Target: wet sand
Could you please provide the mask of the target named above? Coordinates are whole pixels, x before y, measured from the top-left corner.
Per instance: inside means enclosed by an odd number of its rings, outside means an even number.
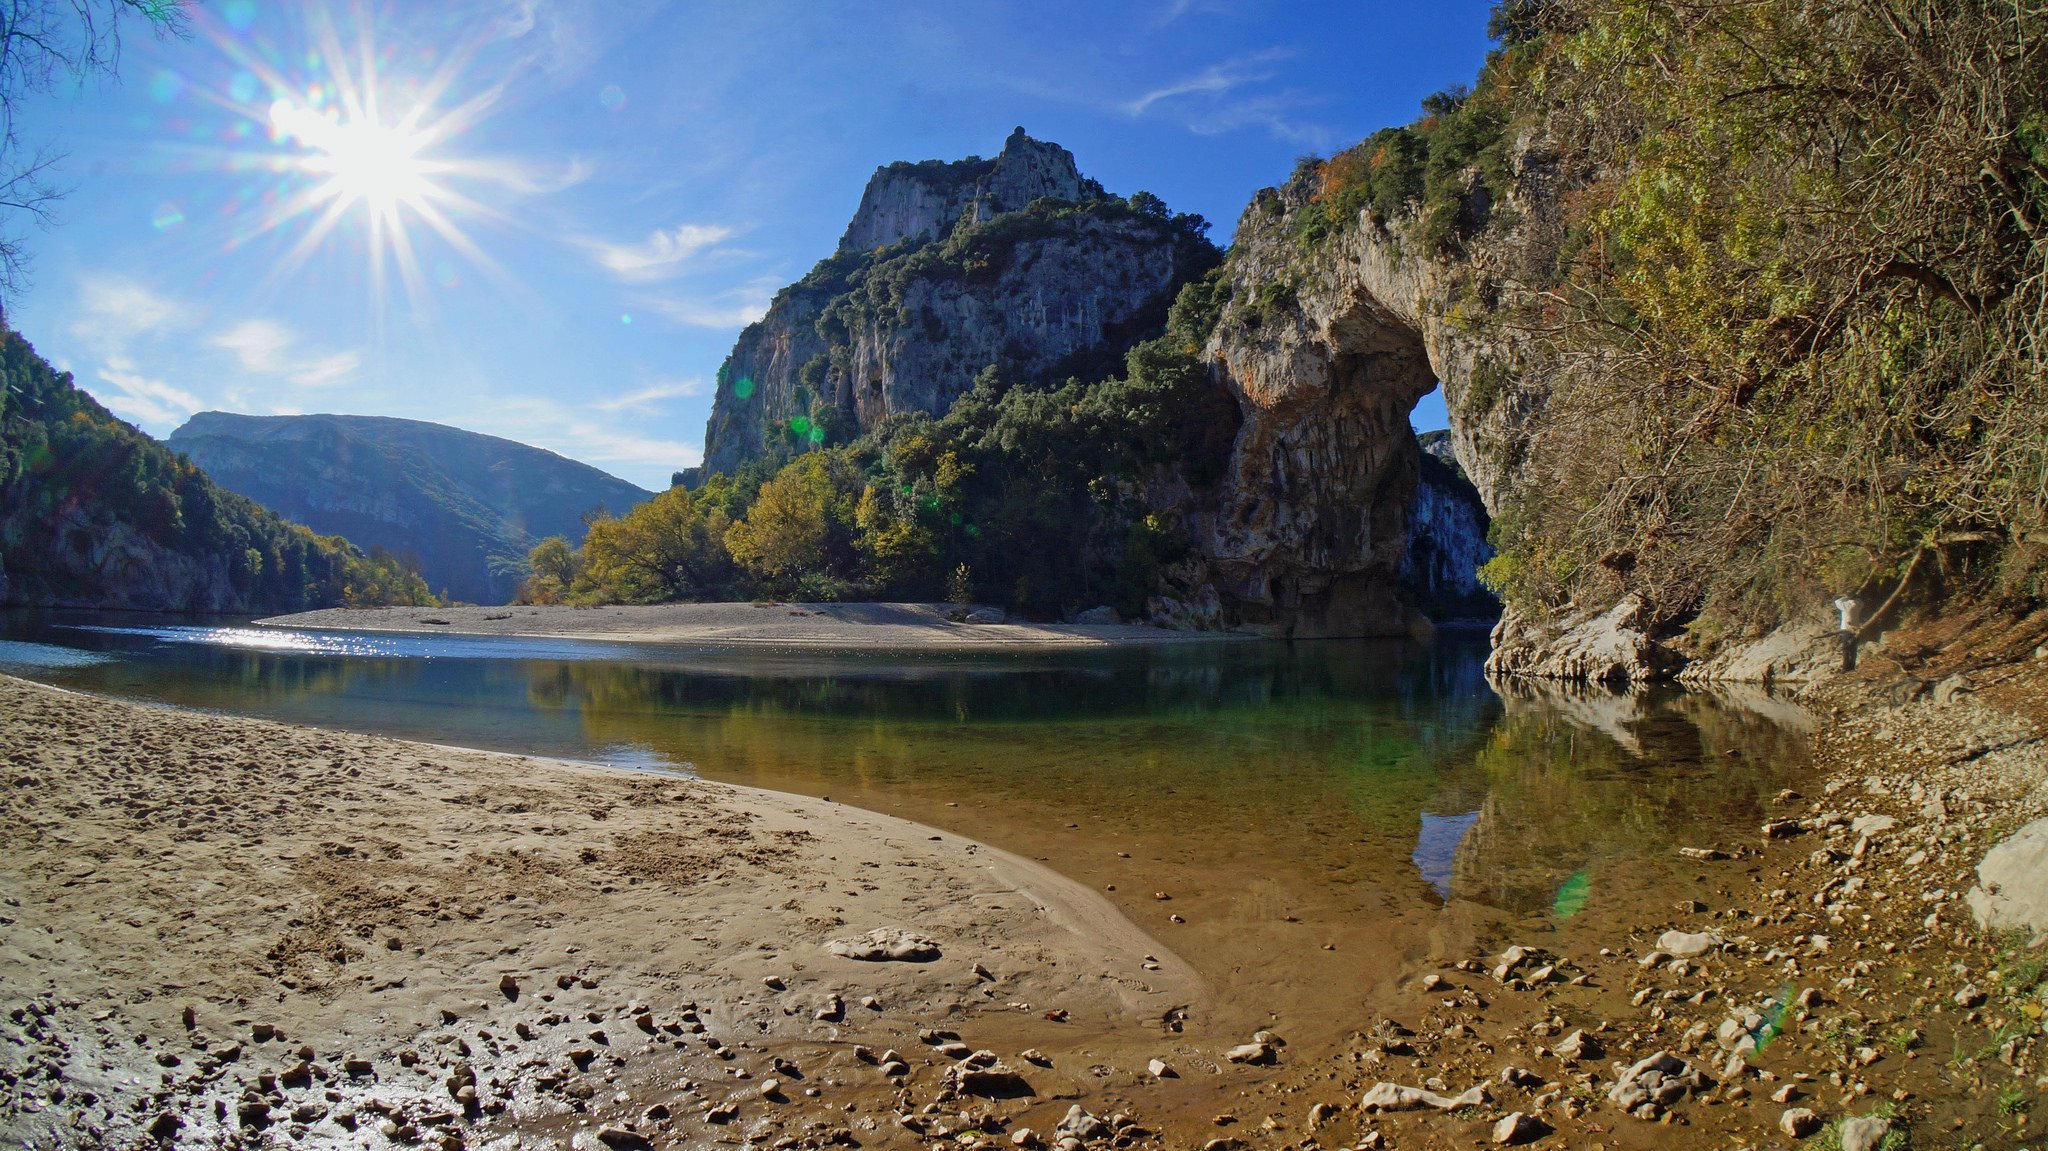
[[[0,871],[1,1130],[25,1146],[135,1145],[151,1125],[185,1145],[279,1145],[497,1147],[1048,1145],[1070,1105],[1094,1114],[1072,1146],[1440,1148],[1483,1144],[1518,1113],[1537,1147],[1791,1146],[1784,1113],[1807,1108],[1820,1125],[1880,1113],[1934,1145],[2031,1146],[2043,1075],[2036,952],[1976,930],[1960,897],[1987,845],[2048,806],[2048,661],[1975,669],[1975,694],[1894,708],[1881,678],[1824,693],[1816,772],[1771,804],[1773,831],[1736,821],[1620,875],[1580,911],[1486,915],[1451,905],[1427,948],[1379,972],[1339,950],[1330,969],[1229,972],[1230,990],[1267,985],[1334,1004],[1321,1020],[1281,1020],[1270,1037],[1231,1034],[1212,1021],[1257,1012],[1257,1003],[1227,1003],[1091,892],[945,833],[816,800],[114,703],[0,679],[0,737],[14,838]],[[825,955],[818,944],[884,923],[924,929],[946,953],[926,966],[857,964]],[[1615,1086],[1646,1059],[1685,1069],[1686,1089],[1643,1109],[1616,1103]],[[1448,1112],[1375,1110],[1389,1084],[1478,1098]],[[1684,960],[1665,951],[1671,930],[1712,938]],[[900,1080],[875,1065],[893,1050],[905,1057]]]
[[[1076,1091],[1092,1077],[1072,1052],[1150,1041],[1171,1011],[1201,1002],[1194,974],[1097,896],[1037,864],[918,825],[836,804],[706,782],[131,705],[0,677],[0,746],[6,758],[9,847],[0,863],[0,1000],[25,1029],[0,1058],[0,1126],[17,1145],[131,1145],[153,1123],[195,1146],[258,1128],[356,1146],[386,1122],[421,1133],[572,1132],[587,1122],[637,1123],[653,1137],[696,1140],[736,1130],[769,1136],[894,1130],[891,1080],[856,1053],[860,1043],[904,1052],[913,1083],[940,1073],[919,1028],[954,1029],[996,1049],[1041,1098]],[[894,926],[926,935],[943,953],[931,962],[861,962],[827,953],[825,942]],[[737,1113],[714,1125],[695,1106],[738,1098]],[[473,1107],[447,1085],[467,1073],[476,1078]],[[1049,1053],[1051,1068],[1020,1061],[1027,1046]],[[297,1079],[267,1096],[263,1074]],[[780,1098],[762,1098],[759,1085],[779,1076]]]
[[[336,608],[258,620],[260,626],[330,630],[435,634],[500,635],[710,646],[756,646],[888,651],[935,649],[966,651],[1159,645],[1259,639],[1252,633],[1177,631],[1139,624],[958,623],[948,618],[951,605],[904,603],[773,603],[676,604],[581,607],[554,605],[424,608]]]

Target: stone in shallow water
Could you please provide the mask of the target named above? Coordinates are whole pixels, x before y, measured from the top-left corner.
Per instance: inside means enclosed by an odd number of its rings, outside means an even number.
[[[878,928],[859,936],[829,941],[824,945],[826,950],[835,955],[862,961],[888,961],[925,962],[937,959],[942,954],[939,946],[928,938],[901,928]]]
[[[1431,1108],[1445,1111],[1485,1105],[1488,1099],[1483,1086],[1475,1086],[1457,1097],[1450,1097],[1429,1090],[1382,1081],[1365,1093],[1359,1104],[1363,1111],[1398,1111]]]

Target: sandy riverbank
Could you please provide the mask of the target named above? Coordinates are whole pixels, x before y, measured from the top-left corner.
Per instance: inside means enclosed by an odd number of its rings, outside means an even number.
[[[1779,796],[1765,828],[1746,822],[1605,879],[1580,909],[1483,918],[1392,971],[1353,969],[1331,998],[1385,980],[1364,1012],[1336,1011],[1318,1037],[1290,1028],[1237,1064],[1195,977],[1086,889],[948,834],[817,800],[113,703],[0,679],[0,737],[14,838],[0,868],[0,1130],[27,1146],[135,1145],[137,1132],[174,1115],[183,1144],[397,1146],[383,1132],[449,1147],[779,1145],[952,1146],[1047,1134],[1074,1105],[1108,1121],[1066,1147],[1462,1148],[1508,1133],[1546,1148],[1806,1147],[1820,1126],[1876,1115],[1923,1147],[2035,1146],[2044,1109],[2043,951],[1979,929],[1963,897],[1987,848],[2048,808],[2048,660],[2030,658],[2042,619],[1999,637],[1977,632],[1905,635],[1856,677],[1808,695],[1822,711],[1811,777]],[[826,955],[821,942],[887,924],[924,930],[945,953],[930,965],[864,965]],[[1961,670],[1972,686],[1938,702],[1905,689]],[[961,1081],[977,1047],[1021,1077]],[[860,1046],[906,1056],[900,1080],[863,1059]],[[1670,1073],[1636,1093],[1616,1086],[1647,1065]],[[1396,1087],[1440,1092],[1444,1112]]]
[[[721,603],[603,606],[520,605],[487,607],[329,609],[263,619],[262,626],[312,629],[440,634],[505,635],[708,646],[770,646],[865,650],[989,650],[1163,645],[1257,639],[1249,633],[1178,631],[1137,624],[956,623],[947,617],[951,605],[902,603],[777,603]]]
[[[879,1146],[910,1137],[894,1118],[895,1085],[855,1045],[902,1051],[913,1089],[938,1091],[943,1064],[918,1029],[943,1028],[996,1048],[1036,1096],[998,1105],[1027,1123],[1094,1081],[1077,1051],[1155,1041],[1169,1013],[1200,1000],[1196,977],[1094,894],[1035,864],[922,826],[825,802],[702,782],[137,706],[0,678],[0,746],[6,756],[8,848],[0,863],[0,997],[14,1042],[0,1047],[0,1127],[15,1146],[132,1146],[152,1124],[194,1147],[238,1138],[381,1145],[381,1128],[490,1146],[505,1132],[562,1137],[630,1123],[661,1144],[696,1145],[729,1132],[817,1145],[848,1136]],[[942,953],[930,962],[864,962],[829,954],[826,942],[894,926],[927,936]],[[1036,1046],[1050,1067],[1019,1058]],[[455,1098],[473,1075],[475,1100]],[[699,1106],[734,1108],[708,1120]]]

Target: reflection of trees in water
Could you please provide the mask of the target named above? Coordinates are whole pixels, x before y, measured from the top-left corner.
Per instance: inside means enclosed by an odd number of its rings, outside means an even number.
[[[1626,859],[1667,852],[1675,845],[1720,843],[1731,826],[1752,826],[1764,820],[1769,800],[1807,755],[1804,734],[1767,714],[1697,693],[1614,693],[1603,689],[1517,682],[1501,684],[1506,710],[1476,761],[1488,785],[1478,821],[1456,852],[1453,885],[1455,894],[1522,913],[1550,906],[1564,882],[1577,872]]]
[[[527,696],[538,707],[575,711],[590,743],[643,745],[714,776],[790,790],[981,801],[1007,809],[1006,818],[1063,827],[1083,815],[1101,815],[1134,834],[1278,841],[1275,852],[1326,851],[1358,856],[1361,837],[1371,830],[1404,853],[1402,820],[1387,813],[1414,810],[1440,781],[1446,754],[1465,759],[1496,702],[1477,677],[1477,653],[1466,656],[1467,673],[1444,655],[1387,645],[1321,645],[1303,649],[1209,649],[1201,654],[1095,661],[1080,667],[1035,666],[1005,673],[974,669],[910,677],[863,674],[743,677],[598,663],[534,665]],[[1444,684],[1482,685],[1458,694]]]
[[[824,662],[790,671],[692,668],[606,662],[532,663],[529,700],[539,707],[592,709],[649,707],[918,720],[961,717],[998,722],[1062,720],[1078,717],[1141,717],[1244,708],[1305,699],[1426,701],[1423,711],[1439,710],[1453,681],[1470,708],[1488,701],[1473,653],[1456,657],[1406,644],[1322,644],[1300,649],[1252,645],[1112,653],[1094,658],[1009,664],[988,660],[955,668],[844,660],[838,667]]]

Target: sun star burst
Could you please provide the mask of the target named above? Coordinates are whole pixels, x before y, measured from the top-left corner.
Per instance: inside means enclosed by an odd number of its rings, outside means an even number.
[[[387,268],[395,268],[410,298],[418,300],[427,288],[420,257],[420,241],[430,233],[472,265],[496,277],[502,274],[457,222],[498,215],[456,188],[458,181],[504,177],[491,165],[449,156],[448,145],[493,112],[499,92],[494,86],[460,100],[448,99],[475,45],[457,45],[439,52],[434,68],[417,70],[394,67],[392,52],[380,52],[375,42],[376,17],[360,7],[354,9],[352,42],[346,43],[323,8],[309,8],[309,51],[284,55],[257,51],[225,34],[215,41],[253,80],[259,99],[216,96],[216,101],[266,131],[270,149],[260,154],[243,153],[231,159],[231,167],[269,171],[277,180],[264,209],[243,225],[237,244],[273,233],[292,237],[290,247],[274,265],[273,277],[291,275],[343,228],[360,229],[372,290],[382,299]],[[288,75],[278,59],[303,61],[304,71]]]

